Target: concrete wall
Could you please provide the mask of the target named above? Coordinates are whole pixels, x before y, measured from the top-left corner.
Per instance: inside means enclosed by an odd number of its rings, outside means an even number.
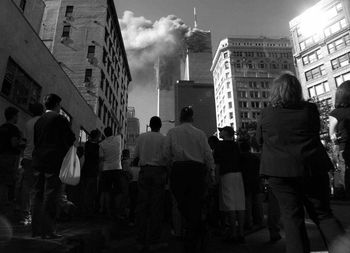
[[[9,36],[0,36],[0,73],[1,87],[6,69],[8,58],[10,57],[34,80],[42,87],[41,95],[43,96],[49,93],[57,93],[62,99],[62,106],[72,117],[72,127],[77,136],[81,127],[89,131],[102,126],[101,122],[97,118],[93,111],[88,105],[52,55],[27,21],[20,10],[17,7],[12,0],[0,0],[0,30],[1,34],[6,34]],[[0,118],[0,122],[4,122],[3,113],[4,108],[14,104],[0,93],[0,107],[1,113]],[[19,127],[23,127],[24,122],[30,117],[27,111],[21,109]]]

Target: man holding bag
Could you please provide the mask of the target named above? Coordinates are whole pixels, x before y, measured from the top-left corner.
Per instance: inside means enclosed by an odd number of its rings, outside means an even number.
[[[69,149],[73,144],[75,140],[75,136],[70,127],[68,120],[63,116],[59,114],[61,107],[60,103],[62,98],[55,94],[49,94],[44,99],[44,104],[46,108],[46,112],[36,123],[34,127],[34,146],[32,166],[36,171],[36,179],[32,223],[32,237],[39,236],[45,239],[54,239],[62,237],[55,232],[55,223],[58,199],[61,187],[61,182],[59,178],[60,169],[64,158]]]

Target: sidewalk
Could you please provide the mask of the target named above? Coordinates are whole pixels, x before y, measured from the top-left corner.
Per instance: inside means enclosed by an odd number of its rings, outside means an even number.
[[[97,220],[95,221],[77,221],[66,223],[58,224],[58,230],[60,234],[64,235],[64,237],[56,240],[44,240],[39,237],[32,238],[31,235],[30,227],[18,226],[13,227],[14,232],[11,240],[6,242],[0,242],[0,253],[19,253],[23,252],[28,253],[81,253],[94,253],[101,252],[102,249],[105,248],[113,233],[116,227],[114,223],[106,220]],[[0,227],[0,233],[5,231],[4,227]]]

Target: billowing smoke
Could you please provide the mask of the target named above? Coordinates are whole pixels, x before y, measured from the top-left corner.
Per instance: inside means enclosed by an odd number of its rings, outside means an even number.
[[[182,46],[185,40],[186,34],[189,34],[190,28],[180,19],[173,15],[161,18],[157,21],[153,22],[143,17],[136,17],[132,11],[125,11],[122,18],[119,21],[121,28],[124,42],[128,57],[129,64],[131,69],[133,80],[132,86],[146,85],[155,81],[155,74],[154,67],[161,57],[171,57],[177,54],[179,50]]]

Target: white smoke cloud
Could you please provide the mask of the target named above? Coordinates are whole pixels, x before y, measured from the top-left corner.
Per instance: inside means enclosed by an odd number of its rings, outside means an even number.
[[[189,27],[179,18],[173,15],[161,18],[154,22],[151,21],[142,16],[136,17],[134,13],[130,11],[125,11],[122,18],[119,21],[122,32],[124,42],[128,57],[129,64],[133,75],[134,85],[139,85],[139,81],[146,82],[151,82],[154,78],[154,65],[158,58],[162,56],[170,56],[177,52],[178,50],[183,44],[186,34],[189,33]]]

